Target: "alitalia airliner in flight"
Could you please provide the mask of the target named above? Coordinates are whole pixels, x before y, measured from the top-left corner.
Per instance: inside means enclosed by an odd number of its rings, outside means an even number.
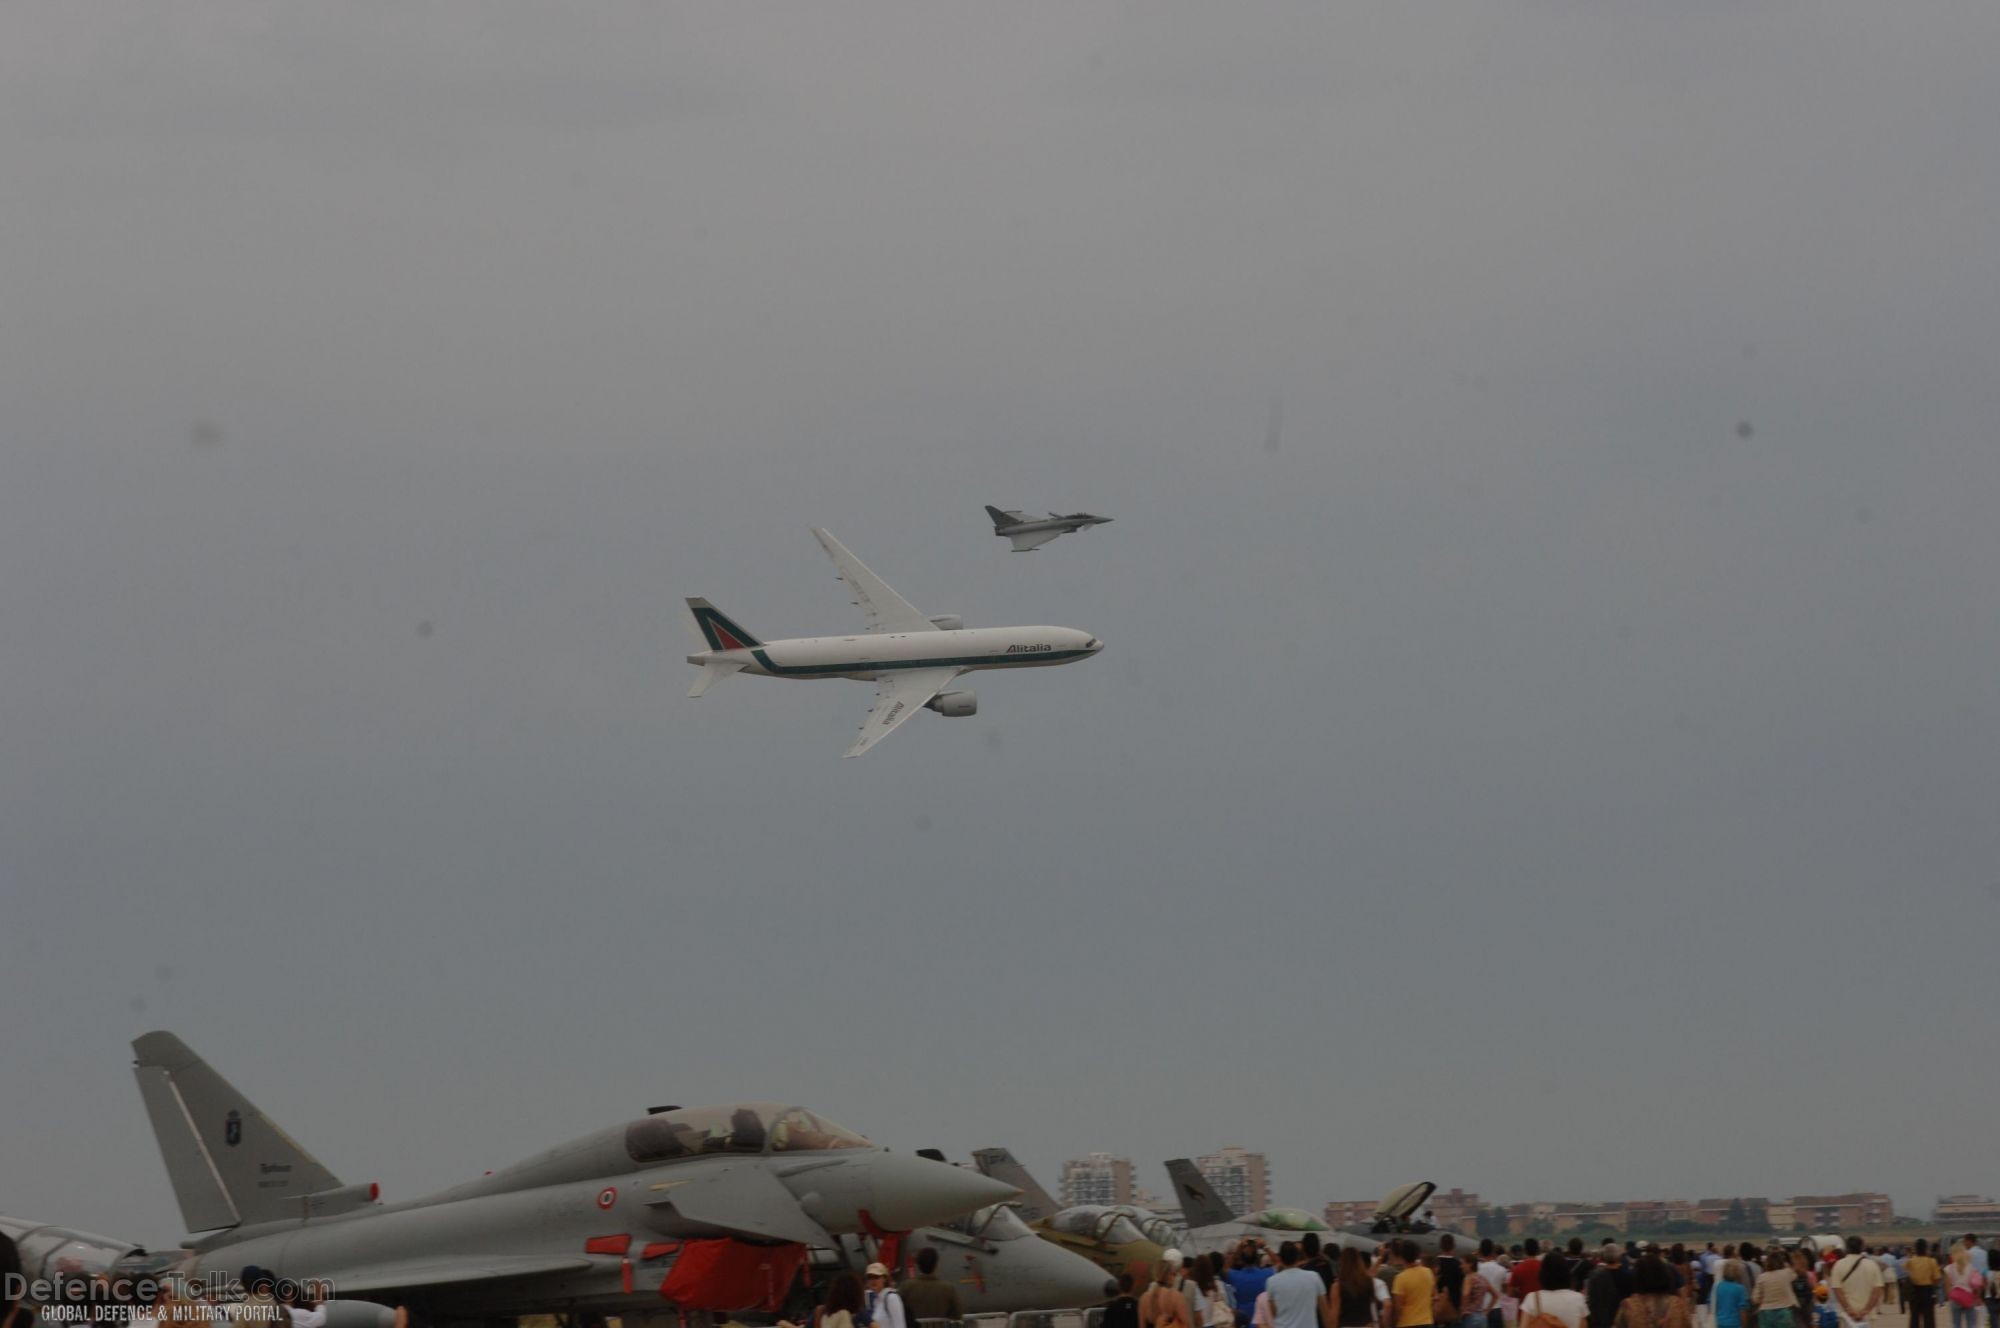
[[[924,707],[952,717],[975,715],[978,703],[972,690],[945,690],[959,675],[979,670],[1052,666],[1089,658],[1104,647],[1097,637],[1069,627],[1033,626],[964,629],[957,615],[923,615],[823,529],[812,532],[828,554],[866,620],[862,634],[761,641],[700,597],[687,598],[692,624],[704,649],[686,658],[703,669],[688,695],[698,698],[717,680],[737,672],[782,678],[848,678],[875,681],[875,702],[845,756],[862,754]]]

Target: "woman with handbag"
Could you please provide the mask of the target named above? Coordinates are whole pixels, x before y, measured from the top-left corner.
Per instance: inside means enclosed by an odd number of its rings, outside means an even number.
[[[1977,1328],[1978,1312],[1983,1300],[1984,1282],[1965,1249],[1961,1248],[1952,1252],[1951,1263],[1944,1271],[1944,1283],[1951,1308],[1952,1328]]]
[[[1169,1250],[1156,1267],[1154,1283],[1140,1300],[1139,1310],[1142,1328],[1194,1328],[1187,1298],[1177,1287],[1182,1274],[1181,1257],[1178,1251]]]
[[[1539,1288],[1521,1297],[1520,1321],[1529,1328],[1583,1328],[1589,1308],[1585,1296],[1571,1287],[1570,1263],[1559,1252],[1542,1259],[1539,1274]],[[1682,1319],[1685,1323],[1685,1307],[1683,1303]]]

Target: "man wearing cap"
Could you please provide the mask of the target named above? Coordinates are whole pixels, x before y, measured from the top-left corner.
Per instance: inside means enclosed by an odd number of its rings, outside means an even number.
[[[875,1262],[868,1265],[865,1274],[866,1298],[864,1309],[865,1321],[877,1328],[913,1328],[901,1295],[889,1285],[889,1270],[884,1263]]]

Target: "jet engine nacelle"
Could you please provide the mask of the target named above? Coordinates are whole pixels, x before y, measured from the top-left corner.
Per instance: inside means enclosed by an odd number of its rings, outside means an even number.
[[[941,630],[955,631],[963,629],[962,616],[957,614],[928,615],[928,621]]]
[[[976,693],[970,690],[942,692],[926,703],[927,707],[947,717],[964,717],[976,715],[978,707]]]

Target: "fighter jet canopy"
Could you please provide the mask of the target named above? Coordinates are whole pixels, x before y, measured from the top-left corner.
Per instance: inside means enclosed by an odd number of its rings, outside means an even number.
[[[1021,1217],[1013,1205],[1005,1203],[986,1207],[939,1225],[945,1229],[955,1231],[973,1238],[995,1243],[1034,1238],[1035,1232]]]
[[[1137,1225],[1116,1206],[1083,1205],[1064,1210],[1051,1219],[1053,1228],[1066,1234],[1095,1239],[1106,1244],[1121,1245],[1146,1239]]]
[[[1264,1210],[1248,1219],[1255,1225],[1279,1231],[1322,1232],[1331,1230],[1325,1222],[1301,1209],[1279,1207]]]
[[[1436,1188],[1435,1183],[1425,1181],[1408,1184],[1390,1192],[1383,1200],[1375,1216],[1377,1222],[1404,1222],[1419,1210]]]
[[[654,1114],[630,1123],[625,1132],[626,1151],[635,1163],[652,1164],[693,1156],[726,1153],[758,1155],[875,1147],[867,1139],[803,1108],[774,1103],[754,1102],[681,1109]]]

